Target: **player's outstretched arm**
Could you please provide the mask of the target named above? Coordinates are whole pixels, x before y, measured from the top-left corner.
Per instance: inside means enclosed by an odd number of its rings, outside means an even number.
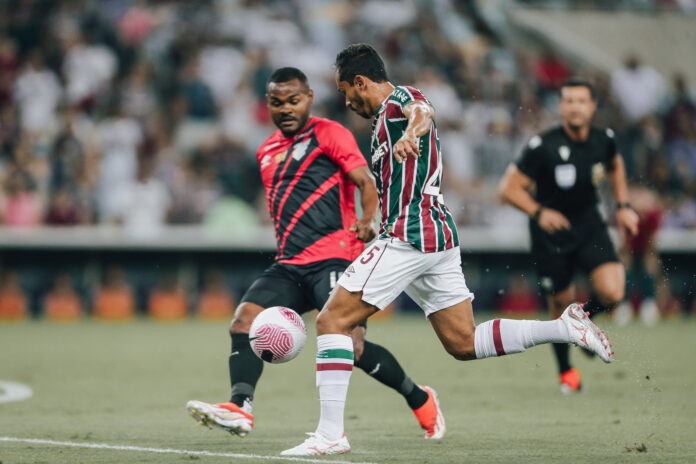
[[[361,204],[363,213],[361,218],[349,228],[351,232],[357,232],[357,238],[362,241],[367,242],[371,241],[376,235],[373,225],[378,205],[378,193],[376,189],[374,177],[366,166],[361,166],[348,172],[349,177],[360,191]]]
[[[408,120],[407,126],[401,138],[393,145],[393,154],[397,162],[401,163],[406,160],[409,155],[417,159],[420,155],[418,144],[418,138],[428,133],[432,125],[434,118],[434,109],[427,103],[421,100],[417,100],[410,103],[403,108],[404,114]]]
[[[535,200],[529,192],[534,181],[518,169],[515,164],[510,164],[505,173],[499,185],[499,196],[502,201],[515,207],[525,213],[536,221],[542,229],[549,233],[553,233],[560,230],[570,228],[570,223],[566,217],[561,213],[553,209],[544,207]]]
[[[617,153],[607,164],[607,178],[612,187],[618,207],[617,212],[617,221],[619,228],[630,236],[635,236],[638,232],[638,228],[639,218],[636,212],[630,206],[628,202],[628,193],[624,162],[620,154]]]

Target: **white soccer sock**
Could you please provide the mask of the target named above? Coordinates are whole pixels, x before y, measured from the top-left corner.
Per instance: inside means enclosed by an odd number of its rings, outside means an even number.
[[[319,390],[321,413],[319,423],[316,432],[327,440],[334,441],[338,440],[344,435],[344,410],[350,378],[353,366],[353,343],[351,337],[337,334],[319,335],[317,341],[317,364],[316,383]]]
[[[562,320],[558,319],[550,321],[522,320],[494,319],[496,320],[487,321],[477,326],[475,332],[475,349],[477,359],[523,352],[528,348],[542,343],[569,343],[570,341],[566,327]]]

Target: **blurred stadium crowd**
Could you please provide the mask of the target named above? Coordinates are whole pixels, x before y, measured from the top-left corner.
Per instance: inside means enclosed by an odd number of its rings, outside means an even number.
[[[174,1],[99,0],[0,1],[0,224],[15,227],[120,224],[135,231],[153,229],[169,224],[205,224],[242,233],[269,222],[255,159],[256,148],[274,129],[264,104],[265,81],[276,66],[295,66],[305,71],[315,92],[314,114],[339,120],[352,130],[365,154],[369,149],[370,123],[349,113],[335,88],[332,65],[335,53],[349,42],[371,42],[385,56],[392,81],[417,85],[434,104],[445,161],[445,198],[460,225],[502,227],[527,224],[524,215],[496,203],[496,186],[505,168],[532,134],[558,122],[556,107],[558,86],[572,74],[589,76],[596,82],[600,102],[595,124],[615,129],[631,182],[641,199],[637,206],[658,217],[656,227],[696,228],[696,99],[684,77],[676,75],[666,80],[637,56],[627,56],[624,67],[609,75],[570,62],[550,48],[513,49],[503,44],[482,18],[476,2],[445,0],[432,1],[208,0]],[[653,2],[677,7],[679,2]]]

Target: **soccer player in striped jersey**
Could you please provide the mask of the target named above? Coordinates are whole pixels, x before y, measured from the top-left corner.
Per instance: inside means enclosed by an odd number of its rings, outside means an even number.
[[[473,294],[468,290],[462,271],[458,238],[455,224],[441,194],[442,159],[434,117],[435,111],[422,93],[414,87],[393,85],[388,79],[382,59],[370,45],[358,44],[343,49],[336,58],[336,83],[349,108],[365,118],[374,117],[372,144],[372,163],[377,179],[382,218],[378,239],[347,268],[317,319],[317,384],[320,395],[320,419],[317,429],[301,444],[280,454],[285,455],[339,454],[351,450],[344,432],[343,415],[353,359],[351,332],[360,322],[385,307],[404,291],[422,308],[446,351],[459,360],[471,360],[522,352],[528,348],[543,343],[572,343],[595,352],[607,363],[614,359],[606,334],[590,321],[580,305],[570,304],[559,320],[538,321],[495,319],[475,326],[472,306]]]
[[[249,340],[249,331],[252,321],[263,309],[273,306],[285,306],[302,313],[323,307],[342,272],[364,249],[364,243],[376,237],[372,224],[378,203],[374,180],[352,134],[337,122],[312,116],[310,112],[313,96],[306,77],[298,68],[279,68],[271,75],[267,87],[267,102],[273,122],[279,128],[258,148],[257,157],[266,194],[268,207],[275,226],[277,246],[276,261],[251,286],[243,296],[230,327],[232,349],[229,358],[229,370],[232,389],[230,402],[211,404],[195,400],[187,402],[187,409],[199,423],[244,437],[251,432],[253,425],[252,404],[255,388],[263,369],[263,363],[252,351]],[[441,438],[446,430],[435,392],[429,387],[416,385],[386,348],[365,340],[365,323],[361,321],[351,332],[351,369],[353,364],[353,341],[355,345],[355,364],[375,379],[399,392],[413,411],[428,440]],[[355,187],[360,191],[363,214],[359,220],[355,214]]]

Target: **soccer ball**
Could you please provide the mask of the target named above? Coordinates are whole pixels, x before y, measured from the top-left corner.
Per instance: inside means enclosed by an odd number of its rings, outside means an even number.
[[[306,329],[302,319],[296,312],[288,308],[278,306],[265,309],[253,320],[249,334],[250,343],[255,354],[265,361],[274,364],[287,362],[295,358],[306,344]]]

